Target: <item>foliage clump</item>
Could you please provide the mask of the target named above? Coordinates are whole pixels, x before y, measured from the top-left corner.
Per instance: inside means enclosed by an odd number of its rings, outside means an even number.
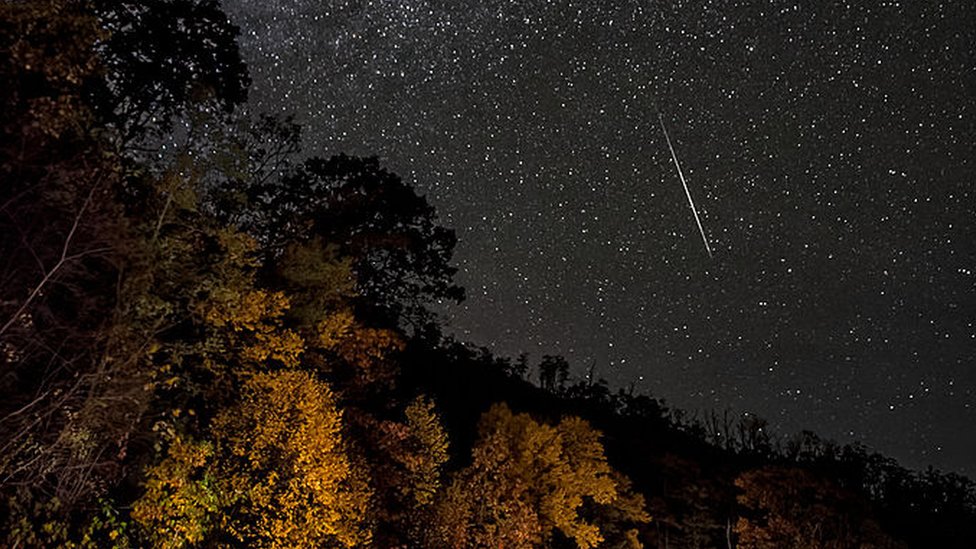
[[[567,417],[554,426],[539,423],[526,414],[515,414],[506,406],[501,404],[492,407],[482,418],[479,427],[479,438],[472,452],[472,464],[457,473],[438,507],[438,520],[433,531],[435,542],[446,546],[533,547],[548,544],[556,532],[583,548],[595,547],[605,539],[598,525],[581,514],[585,503],[607,508],[625,499],[604,454],[598,433],[579,417]],[[626,507],[628,512],[623,520],[636,523],[647,522],[648,518],[639,505]]]

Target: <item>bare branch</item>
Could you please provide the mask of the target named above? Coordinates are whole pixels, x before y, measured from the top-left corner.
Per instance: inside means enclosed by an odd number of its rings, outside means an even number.
[[[75,254],[69,256],[69,252],[72,242],[85,213],[91,204],[98,185],[96,181],[89,192],[81,208],[73,221],[72,226],[65,239],[59,260],[44,276],[21,305],[0,329],[0,337],[20,318],[49,282],[54,278],[64,265],[76,259],[85,256],[86,252]]]

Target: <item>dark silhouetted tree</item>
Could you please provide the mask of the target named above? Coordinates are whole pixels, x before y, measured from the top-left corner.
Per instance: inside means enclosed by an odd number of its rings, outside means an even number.
[[[340,256],[352,258],[357,282],[357,316],[370,323],[387,326],[421,327],[431,319],[427,306],[434,301],[463,299],[463,290],[451,281],[456,269],[449,264],[456,241],[453,231],[437,225],[434,209],[399,177],[381,168],[376,158],[359,158],[340,155],[327,160],[312,158],[285,177],[254,192],[259,198],[255,203],[259,240],[269,243],[270,248],[280,252],[288,242],[316,237],[337,246]]]
[[[541,388],[551,392],[557,392],[564,389],[569,376],[569,364],[562,356],[544,355],[539,365],[539,379]]]
[[[232,25],[216,0],[94,0],[93,5],[102,27],[110,33],[98,49],[105,72],[104,80],[90,91],[90,100],[103,121],[117,130],[124,145],[144,135],[168,130],[173,118],[191,106],[212,105],[219,110],[227,111],[246,100],[249,81],[246,66],[241,59],[236,40],[240,30]]]

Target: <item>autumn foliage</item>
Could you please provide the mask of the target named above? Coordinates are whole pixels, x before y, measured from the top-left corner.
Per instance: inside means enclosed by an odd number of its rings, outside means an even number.
[[[875,456],[811,443],[778,453],[759,419],[739,424],[739,442],[716,445],[702,423],[687,422],[647,395],[611,391],[601,379],[574,380],[563,357],[543,356],[534,387],[525,355],[515,363],[442,336],[432,304],[461,300],[451,261],[455,239],[423,197],[372,157],[298,158],[300,130],[290,119],[241,112],[249,80],[236,43],[237,31],[214,0],[41,0],[0,2],[0,521],[0,547],[508,548],[579,547],[896,548],[909,533],[899,520],[914,513],[947,532],[976,523],[976,499],[971,480],[949,474],[912,475]],[[953,546],[948,533],[931,546]],[[962,544],[976,535],[960,529]]]
[[[525,414],[513,414],[506,405],[496,405],[481,418],[478,441],[473,449],[471,465],[457,472],[439,504],[437,520],[430,531],[435,545],[450,547],[533,547],[548,545],[557,532],[581,548],[597,547],[604,539],[599,527],[582,512],[584,504],[589,503],[597,507],[613,507],[627,496],[624,485],[615,481],[614,472],[608,464],[597,432],[580,418],[570,417],[553,426],[537,422]],[[634,507],[620,507],[628,512],[619,519],[637,524],[649,520],[639,503]]]

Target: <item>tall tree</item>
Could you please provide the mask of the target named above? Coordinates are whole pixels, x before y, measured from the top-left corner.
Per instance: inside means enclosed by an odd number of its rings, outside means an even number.
[[[442,490],[443,470],[448,458],[448,439],[432,401],[420,395],[406,406],[400,418],[381,419],[356,408],[347,408],[351,432],[364,457],[363,463],[368,469],[375,496],[371,513],[377,521],[375,541],[381,547],[408,547],[423,546],[424,535],[429,526],[436,497]]]
[[[247,80],[234,43],[234,32],[213,2],[87,2],[72,0],[0,3],[0,71],[4,85],[0,91],[0,317],[0,486],[5,505],[11,492],[69,516],[85,511],[125,475],[132,442],[146,421],[155,371],[151,363],[158,336],[176,315],[166,311],[173,303],[153,297],[160,258],[166,256],[161,232],[172,213],[193,200],[179,176],[153,178],[126,167],[117,146],[150,126],[165,130],[168,118],[206,96],[225,107],[242,101]],[[145,191],[136,197],[128,188],[135,179]],[[195,93],[206,86],[214,93]]]
[[[341,414],[329,387],[308,374],[299,371],[256,375],[245,385],[243,403],[220,414],[215,423],[217,451],[221,457],[218,472],[228,510],[227,530],[230,535],[253,547],[316,547],[335,542],[347,547],[368,545],[371,538],[366,512],[370,494],[364,478],[359,477],[347,453],[341,430]]]

